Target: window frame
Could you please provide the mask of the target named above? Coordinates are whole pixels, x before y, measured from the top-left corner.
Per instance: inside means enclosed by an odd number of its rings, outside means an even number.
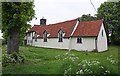
[[[47,35],[49,33],[45,32],[44,32],[43,36],[44,42],[48,42]]]
[[[59,30],[58,35],[58,42],[63,42],[63,36],[64,32],[61,30]]]
[[[103,31],[103,29],[101,33],[103,38],[104,35]]]
[[[82,43],[82,38],[81,37],[77,37],[77,43],[83,44]]]
[[[35,32],[34,34],[35,38],[35,42],[37,42],[37,33]]]

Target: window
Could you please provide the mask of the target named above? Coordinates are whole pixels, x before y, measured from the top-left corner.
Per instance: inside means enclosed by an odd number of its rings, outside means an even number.
[[[45,32],[44,35],[44,42],[47,42],[47,32]]]
[[[63,31],[61,29],[58,34],[59,39],[58,42],[63,42]]]
[[[102,38],[103,36],[103,29],[102,31]]]
[[[36,31],[34,37],[35,35],[35,41],[37,41],[37,34]]]
[[[82,38],[80,37],[77,38],[77,43],[82,43]]]

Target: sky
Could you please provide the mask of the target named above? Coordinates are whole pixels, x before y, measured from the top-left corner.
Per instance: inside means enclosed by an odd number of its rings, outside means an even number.
[[[35,13],[36,15],[34,16],[38,18],[34,18],[31,22],[30,24],[33,26],[34,24],[38,24],[39,26],[40,22],[40,19],[43,18],[47,19],[47,24],[52,24],[61,22],[69,20],[75,19],[83,15],[84,14],[91,14],[93,16],[97,13],[93,7],[90,1],[90,0],[35,0],[34,2],[35,8],[34,6]],[[94,5],[97,10],[98,6],[99,8],[102,2],[103,3],[108,0],[91,0]]]
[[[46,20],[47,18],[47,24],[52,24],[61,22],[69,20],[75,19],[82,16],[84,14],[91,14],[93,16],[97,13],[93,7],[90,1],[90,0],[34,0],[34,4],[35,6],[34,8],[36,16],[35,14],[35,17],[37,18],[32,19],[31,23],[30,23],[33,27],[35,23],[36,24],[39,25],[40,23],[40,19],[44,17]],[[99,8],[102,2],[103,3],[108,0],[91,0],[94,5],[97,10],[98,6]],[[2,38],[2,34],[0,29],[0,38]]]

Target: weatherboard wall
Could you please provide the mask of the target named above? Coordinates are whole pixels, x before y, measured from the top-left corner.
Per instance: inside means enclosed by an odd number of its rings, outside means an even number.
[[[97,46],[98,52],[100,52],[104,51],[108,49],[107,42],[107,38],[105,30],[103,24],[102,25],[98,35],[97,42]],[[103,30],[103,34],[102,36],[102,32]]]
[[[71,48],[69,49],[73,49],[79,51],[91,51],[95,49],[95,37],[81,37],[82,39],[82,43],[77,43],[77,37],[72,37],[71,40]]]
[[[46,39],[49,41],[45,42],[44,41],[41,37],[39,40],[38,38],[36,42],[33,38],[33,46],[41,47],[52,48],[64,49],[68,49],[69,43],[69,39],[68,38],[64,38],[63,41],[64,42],[58,42],[58,38],[50,38]]]
[[[29,33],[29,35],[28,33],[26,39],[27,37],[27,45],[32,45],[32,41],[33,43],[32,38],[33,33]]]
[[[71,50],[72,49],[80,51],[92,51],[96,49],[97,49],[99,53],[100,52],[104,51],[108,49],[107,42],[107,38],[105,30],[103,24],[102,25],[99,32],[97,39],[97,40],[96,42],[96,37],[88,37],[90,36],[86,37],[82,37],[82,43],[77,43],[77,37],[64,38],[63,41],[64,42],[58,42],[58,39],[60,38],[48,38],[48,41],[46,42],[45,43],[43,38],[38,38],[36,42],[34,38],[33,40],[34,33],[32,32],[28,35],[27,36],[27,45],[37,46],[38,47],[53,48],[63,49],[67,49]]]

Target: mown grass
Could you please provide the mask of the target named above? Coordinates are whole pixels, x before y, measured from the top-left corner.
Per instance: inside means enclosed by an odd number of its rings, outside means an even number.
[[[96,52],[80,52],[73,50],[72,51],[56,49],[42,48],[27,46],[21,46],[20,49],[20,53],[24,58],[25,56],[25,61],[24,63],[16,64],[12,64],[2,67],[2,73],[5,74],[65,74],[66,70],[67,72],[67,74],[76,74],[79,69],[80,71],[80,67],[77,65],[80,64],[84,64],[84,60],[91,62],[91,63],[95,61],[100,62],[100,65],[104,66],[108,70],[110,71],[110,74],[118,74],[120,71],[118,73],[118,50],[119,46],[115,46],[111,45],[113,46],[109,46],[109,50],[100,53]],[[95,66],[93,66],[89,69],[98,70],[100,69],[98,68],[97,68],[99,65]],[[3,46],[3,55],[5,52],[5,46]],[[81,69],[84,69],[83,66]],[[82,62],[83,60],[83,63]]]

